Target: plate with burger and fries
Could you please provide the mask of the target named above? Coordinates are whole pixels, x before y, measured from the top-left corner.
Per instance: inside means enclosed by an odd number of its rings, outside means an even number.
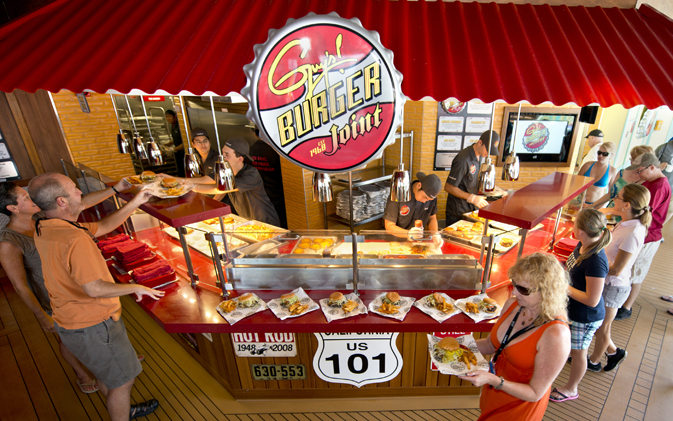
[[[455,301],[445,293],[436,292],[415,301],[413,305],[436,320],[441,323],[447,320],[451,317],[462,312],[455,304]]]
[[[327,298],[319,300],[321,308],[328,322],[335,320],[343,319],[361,314],[368,314],[367,308],[358,296],[354,293],[347,294],[345,295],[340,292],[334,292]]]
[[[428,350],[432,360],[438,368],[440,373],[451,375],[463,375],[478,370],[489,371],[489,364],[479,351],[473,336],[469,334],[455,338],[451,337],[440,338],[433,335],[428,334]]]
[[[316,302],[311,299],[301,287],[294,290],[268,302],[268,307],[280,320],[284,320],[290,318],[302,316],[320,308]]]
[[[410,310],[415,300],[413,297],[402,297],[396,292],[384,292],[377,296],[373,301],[369,303],[369,310],[381,316],[396,319],[402,321]]]
[[[229,300],[218,303],[217,310],[221,316],[225,318],[230,325],[232,325],[245,318],[267,309],[266,303],[255,294],[251,293],[244,293],[244,294]]]
[[[462,299],[456,300],[455,304],[460,310],[477,323],[481,321],[491,319],[500,315],[501,308],[494,299],[485,294],[480,294]]]

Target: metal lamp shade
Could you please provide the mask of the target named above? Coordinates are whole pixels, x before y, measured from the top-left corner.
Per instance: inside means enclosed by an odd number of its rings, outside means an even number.
[[[126,134],[119,133],[118,135],[117,133],[117,142],[118,150],[120,154],[131,154],[132,152],[131,142],[130,141]]]
[[[235,176],[231,167],[229,163],[225,161],[222,155],[220,155],[218,160],[215,164],[215,180],[217,184],[217,189],[221,191],[228,191],[235,190],[236,188]]]
[[[158,166],[163,165],[164,161],[163,162],[163,157],[161,151],[156,143],[151,136],[147,146],[150,164],[153,166]]]
[[[332,187],[331,178],[329,174],[321,173],[313,173],[313,200],[317,202],[328,202],[333,200],[333,191]]]
[[[396,202],[407,202],[411,200],[411,182],[409,172],[404,170],[404,164],[400,162],[398,169],[394,171],[391,181],[391,201]]]
[[[187,178],[201,177],[205,175],[204,166],[201,157],[198,152],[195,152],[193,148],[188,148],[184,158],[184,162],[185,174]]]
[[[481,165],[478,182],[478,193],[483,194],[487,192],[492,192],[495,187],[495,166],[491,164],[491,159],[487,158],[485,163]]]
[[[514,151],[512,154],[506,158],[503,168],[502,176],[502,180],[507,181],[515,181],[519,179],[520,165],[519,158]]]
[[[148,159],[148,154],[145,146],[140,136],[136,134],[134,138],[134,150],[137,158],[140,159]]]

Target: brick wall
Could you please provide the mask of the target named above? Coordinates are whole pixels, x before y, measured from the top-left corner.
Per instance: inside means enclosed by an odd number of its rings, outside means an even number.
[[[109,95],[92,93],[87,100],[91,113],[82,112],[75,94],[68,91],[61,91],[53,95],[54,102],[71,152],[75,162],[79,162],[114,179],[134,173],[130,157],[118,153],[116,142],[116,136],[118,132],[118,125]]]

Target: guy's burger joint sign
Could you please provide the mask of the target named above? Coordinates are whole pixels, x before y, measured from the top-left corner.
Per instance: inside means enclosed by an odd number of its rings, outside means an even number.
[[[385,147],[394,142],[394,134],[401,121],[405,99],[400,88],[402,76],[393,66],[393,53],[382,46],[377,32],[365,30],[358,19],[342,19],[335,12],[328,15],[311,14],[298,20],[289,19],[284,28],[269,31],[269,38],[266,43],[254,46],[255,60],[243,68],[249,81],[241,93],[249,100],[248,117],[256,123],[262,137],[283,156],[304,168],[318,172],[331,173],[347,171],[360,167],[379,156]]]

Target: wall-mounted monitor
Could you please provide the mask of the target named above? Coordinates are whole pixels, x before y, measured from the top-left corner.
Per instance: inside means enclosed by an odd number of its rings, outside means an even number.
[[[514,150],[517,154],[522,166],[544,166],[567,167],[571,165],[570,158],[574,149],[576,142],[580,135],[579,130],[579,120],[580,108],[546,108],[522,107],[520,117],[517,125],[518,107],[505,107],[499,149],[500,153],[499,164]]]

